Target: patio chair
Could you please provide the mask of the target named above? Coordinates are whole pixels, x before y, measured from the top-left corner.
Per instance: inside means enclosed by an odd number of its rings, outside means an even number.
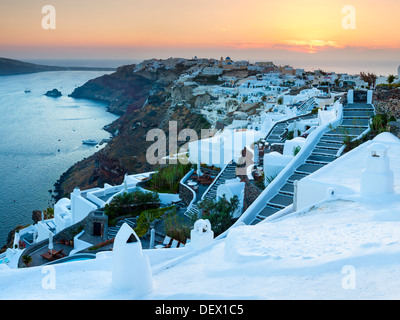
[[[161,243],[163,244],[156,245],[155,248],[158,249],[164,248],[169,246],[172,239],[170,237],[166,236],[165,237],[165,238],[163,242]]]
[[[57,254],[54,254],[54,257],[58,259],[61,258],[65,257],[66,255],[63,251],[63,249],[60,250],[55,253]]]
[[[179,242],[176,240],[174,238],[170,247],[171,248],[178,248]]]

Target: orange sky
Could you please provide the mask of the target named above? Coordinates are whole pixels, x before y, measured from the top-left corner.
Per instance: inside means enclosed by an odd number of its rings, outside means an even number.
[[[100,51],[104,51],[104,59],[114,53],[120,58],[132,49],[130,57],[140,59],[151,52],[155,55],[166,53],[179,56],[181,52],[199,52],[205,54],[222,52],[266,52],[277,50],[285,52],[305,53],[311,55],[324,51],[344,53],[349,50],[379,50],[381,55],[385,52],[400,51],[400,34],[398,30],[398,17],[400,10],[400,0],[262,0],[167,0],[67,0],[40,1],[36,0],[0,0],[0,56],[13,53],[41,55],[45,57],[67,57],[73,55],[74,51],[81,54],[93,52],[100,58]],[[43,6],[51,3],[56,9],[56,30],[44,30],[41,26],[41,21],[44,15],[40,12]],[[351,4],[356,9],[356,30],[346,30],[342,28],[343,6]]]

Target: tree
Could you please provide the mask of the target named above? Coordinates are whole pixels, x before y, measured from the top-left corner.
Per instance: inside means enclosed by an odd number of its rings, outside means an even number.
[[[239,200],[237,196],[235,196],[228,201],[225,196],[216,201],[207,199],[204,200],[198,204],[198,208],[203,212],[203,218],[208,219],[216,236],[226,231],[233,223],[233,213],[238,209],[239,205]]]
[[[395,76],[391,74],[391,75],[388,76],[387,80],[388,84],[392,84],[394,81],[396,77]]]
[[[369,87],[375,87],[376,82],[377,78],[377,75],[372,73],[368,73],[362,72],[360,74],[360,78],[365,82],[367,82]]]

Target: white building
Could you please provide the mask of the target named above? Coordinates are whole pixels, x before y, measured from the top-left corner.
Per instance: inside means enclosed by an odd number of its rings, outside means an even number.
[[[368,197],[365,199],[371,198],[371,191],[376,190],[376,196],[383,201],[385,194],[392,190],[397,193],[400,193],[400,187],[397,183],[391,186],[388,181],[393,181],[386,175],[390,175],[391,170],[394,175],[394,181],[399,181],[400,177],[400,143],[399,139],[389,133],[382,133],[372,140],[365,143],[346,154],[317,171],[300,180],[298,184],[297,208],[300,209],[323,200],[330,194],[337,196],[343,196],[360,195],[363,193]],[[367,178],[363,176],[368,168],[371,171]],[[382,147],[388,150],[384,152],[381,152]],[[388,184],[385,188],[385,180]],[[387,190],[387,192],[380,191],[378,190]],[[372,158],[373,163],[370,164]]]
[[[200,162],[205,164],[218,166],[222,168],[232,160],[237,161],[241,156],[242,150],[247,146],[249,146],[265,136],[261,131],[247,130],[235,130],[225,129],[223,132],[210,138],[198,140],[189,143],[189,161],[194,164]]]
[[[237,197],[239,201],[239,206],[237,210],[232,214],[233,218],[239,218],[242,213],[244,197],[244,193],[245,183],[241,182],[239,178],[234,178],[236,179],[230,179],[225,181],[225,183],[218,186],[217,189],[216,196],[217,200],[222,198],[224,197],[229,201],[236,196],[238,196]]]

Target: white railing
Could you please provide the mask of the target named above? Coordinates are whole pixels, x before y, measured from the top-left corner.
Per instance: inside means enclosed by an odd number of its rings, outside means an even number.
[[[204,199],[207,194],[211,189],[215,183],[216,183],[219,178],[223,173],[228,166],[232,163],[232,159],[229,163],[224,166],[214,180],[209,186],[204,193],[201,199],[201,200],[205,200]]]
[[[185,184],[185,183],[188,179],[194,172],[196,170],[192,169],[181,179],[180,184],[181,185],[191,191],[193,195],[193,197],[185,213],[186,214],[192,207],[193,205],[195,201],[196,203],[196,193],[193,189],[186,185]]]

